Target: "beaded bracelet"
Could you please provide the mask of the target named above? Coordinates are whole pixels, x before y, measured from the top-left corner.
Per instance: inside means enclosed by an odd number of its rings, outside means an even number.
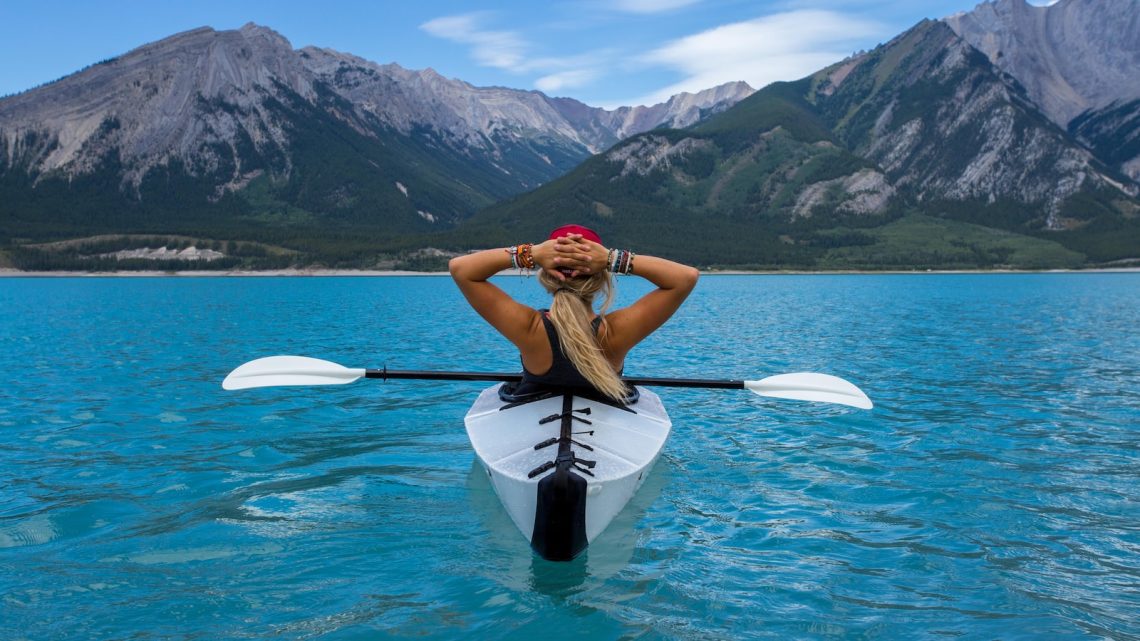
[[[633,260],[635,255],[632,251],[617,249],[610,249],[607,255],[607,269],[612,272],[618,274],[630,274],[633,270]]]
[[[518,262],[521,267],[529,270],[535,268],[535,262],[532,253],[533,244],[527,243],[518,246]]]
[[[517,269],[532,269],[536,266],[532,253],[532,244],[527,243],[509,247],[504,250],[509,255],[511,262],[511,267]]]

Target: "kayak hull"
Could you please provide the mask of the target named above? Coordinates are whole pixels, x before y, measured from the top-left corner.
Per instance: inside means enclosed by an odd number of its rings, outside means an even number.
[[[509,403],[499,398],[499,384],[484,390],[464,418],[471,444],[507,513],[538,554],[550,560],[569,560],[576,556],[606,528],[639,489],[659,456],[671,431],[671,422],[657,395],[639,387],[640,399],[630,406],[615,406],[602,400],[568,393],[522,402]]]

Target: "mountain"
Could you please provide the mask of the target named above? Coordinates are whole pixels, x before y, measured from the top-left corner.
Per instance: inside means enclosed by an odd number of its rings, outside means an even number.
[[[323,49],[294,49],[278,34],[251,25],[235,32],[194,31],[145,47],[31,92],[0,100],[0,266],[94,268],[136,266],[184,267],[187,260],[210,261],[210,267],[305,265],[440,268],[448,253],[542,237],[551,226],[572,221],[599,227],[609,243],[709,266],[818,269],[1053,268],[1140,264],[1140,101],[1134,76],[1139,2],[1115,0],[1062,0],[1045,9],[1018,0],[996,0],[942,21],[927,20],[869,52],[860,53],[795,82],[776,83],[755,92],[741,82],[674,98],[659,106],[605,110],[535,92],[473,87],[429,71],[411,71]]]
[[[1069,132],[1089,148],[1110,167],[1114,168],[1134,181],[1140,184],[1140,100],[1135,100],[1125,103],[1113,103],[1101,109],[1086,111],[1069,123]]]
[[[333,234],[391,239],[449,226],[497,200],[530,189],[560,175],[626,135],[662,125],[685,125],[752,92],[743,82],[677,98],[657,107],[602,110],[535,92],[477,87],[435,73],[373,63],[344,53],[310,47],[298,50],[273,30],[251,24],[235,31],[193,30],[139,48],[52,83],[0,101],[0,235],[49,239],[86,234],[135,232],[204,234],[217,238],[297,238]]]
[[[1140,15],[1135,0],[1062,0],[1050,6],[1040,7],[1027,4],[1024,0],[997,0],[978,5],[973,11],[948,17],[944,21],[961,37],[983,53],[1000,69],[1019,81],[1030,98],[1052,122],[1067,130],[1116,170],[1140,182],[1140,144],[1137,133],[1140,127]]]
[[[677,129],[687,127],[725,110],[754,92],[748,84],[739,81],[725,84],[693,94],[689,93],[677,94],[664,103],[652,106],[623,107],[613,110],[591,107],[570,98],[557,98],[552,101],[555,108],[579,133],[584,139],[589,140],[592,152],[597,153],[632,135],[661,127]]]
[[[977,222],[995,222],[985,206],[1006,200],[1021,209],[1019,227],[1057,230],[1079,225],[1090,213],[1070,206],[1078,195],[1123,189],[1118,177],[1109,175],[1093,155],[1044,118],[1020,84],[1013,82],[970,45],[938,21],[922,24],[875,52],[841,64],[816,76],[818,83],[810,98],[830,127],[852,151],[880,165],[896,185],[907,190],[916,202],[977,203]]]
[[[945,18],[944,22],[968,43],[986,55],[989,60],[1020,83],[1032,101],[1054,122],[1064,127],[1084,111],[1103,109],[1114,103],[1126,103],[1140,98],[1140,22],[1135,0],[1061,0],[1049,6],[1033,6],[1022,0],[992,0],[978,5],[974,10]]]
[[[607,229],[619,244],[725,265],[831,267],[936,266],[1067,266],[1140,257],[1140,232],[1136,184],[1113,171],[1089,149],[1042,113],[1024,87],[942,22],[926,20],[883,46],[836,64],[798,82],[769,85],[723,113],[682,131],[651,131],[630,138],[546,186],[483,211],[463,227],[476,237],[490,241],[496,229],[537,232],[547,220],[575,219]],[[944,242],[931,244],[922,234],[944,235]]]

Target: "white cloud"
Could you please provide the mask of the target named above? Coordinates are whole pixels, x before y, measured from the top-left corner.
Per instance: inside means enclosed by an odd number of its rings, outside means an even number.
[[[887,29],[878,23],[830,11],[803,10],[771,15],[752,20],[725,25],[673,41],[643,56],[642,62],[652,65],[670,67],[684,74],[684,79],[629,104],[657,104],[682,91],[693,93],[728,82],[743,80],[758,89],[774,81],[798,79],[844,58],[868,38],[880,35]]]
[[[599,73],[596,69],[586,68],[563,71],[544,76],[535,81],[534,86],[541,91],[549,93],[566,89],[585,86],[598,77]]]
[[[559,91],[583,86],[603,75],[602,69],[615,53],[611,50],[603,49],[572,56],[550,57],[533,57],[530,52],[533,48],[527,40],[514,31],[488,29],[483,26],[488,18],[485,12],[472,13],[440,17],[421,24],[420,28],[430,35],[469,46],[472,59],[480,65],[502,69],[515,74],[544,74],[534,82],[534,87],[545,92]],[[678,2],[683,0],[658,0]]]
[[[421,29],[434,36],[470,46],[472,58],[481,65],[510,70],[517,68],[523,61],[528,46],[525,40],[513,31],[482,30],[483,14],[472,13],[437,18],[420,25]]]
[[[642,14],[649,14],[666,12],[694,4],[700,0],[615,0],[611,6],[614,9],[624,12]]]

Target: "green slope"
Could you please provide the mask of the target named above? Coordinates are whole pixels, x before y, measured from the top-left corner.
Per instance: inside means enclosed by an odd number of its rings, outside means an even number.
[[[567,220],[605,228],[608,242],[624,244],[704,264],[768,266],[810,266],[821,251],[808,243],[788,242],[787,235],[809,236],[824,224],[828,208],[843,195],[822,195],[822,207],[808,208],[793,218],[798,192],[806,185],[838,179],[868,168],[872,165],[835,144],[800,95],[803,83],[778,83],[761,91],[703,125],[687,130],[657,130],[636,136],[587,161],[567,175],[539,189],[487,208],[465,223],[451,236],[453,245],[467,247],[509,242],[518,237],[534,238]],[[665,155],[666,162],[641,163],[640,158]]]
[[[723,113],[684,131],[652,131],[629,139],[538,190],[489,207],[462,226],[449,242],[459,248],[541,237],[544,230],[571,220],[596,226],[615,242],[711,265],[837,269],[920,268],[1059,268],[1098,264],[1140,257],[1140,203],[1120,190],[1089,180],[1054,206],[1047,191],[1082,174],[1115,175],[1098,162],[1070,168],[1087,153],[1070,135],[1053,125],[1029,103],[1023,90],[939,22],[925,21],[887,44],[794,83],[774,83]],[[984,186],[995,175],[985,196],[971,196],[968,179]],[[1047,221],[1059,222],[1063,230],[1045,230]],[[1001,163],[978,174],[991,158]],[[1005,136],[1015,143],[1000,148]]]
[[[866,270],[889,269],[997,269],[1008,268],[1031,269],[1061,269],[1076,268],[1085,264],[1085,256],[1069,249],[1056,242],[977,225],[913,214],[863,233],[874,242],[830,249],[819,260],[815,266],[824,269],[847,269]]]

